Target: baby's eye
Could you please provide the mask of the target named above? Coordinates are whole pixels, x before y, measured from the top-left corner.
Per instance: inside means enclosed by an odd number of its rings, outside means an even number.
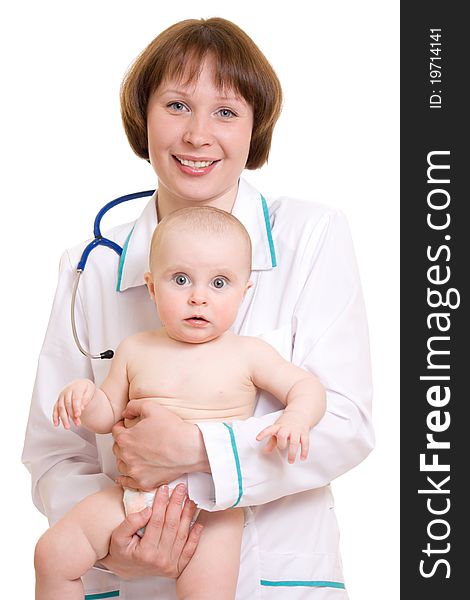
[[[225,108],[221,108],[218,112],[219,115],[224,118],[231,118],[236,116],[234,112],[232,110]]]
[[[212,286],[216,288],[217,289],[221,289],[227,285],[227,281],[226,279],[221,277],[216,277],[212,282]]]
[[[173,279],[177,285],[182,286],[188,285],[190,281],[189,279],[186,275],[182,274],[178,274],[174,276]]]

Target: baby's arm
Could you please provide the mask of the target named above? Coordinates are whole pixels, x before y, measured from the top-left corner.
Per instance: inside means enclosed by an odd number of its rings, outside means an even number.
[[[116,350],[109,373],[101,387],[96,387],[93,381],[87,379],[75,380],[65,387],[60,394],[53,410],[53,422],[56,427],[61,420],[66,429],[70,428],[70,419],[78,426],[82,425],[96,433],[110,433],[114,424],[121,419],[122,413],[128,401],[129,385],[127,373],[127,359],[130,343],[125,341]]]
[[[301,447],[300,460],[306,460],[308,453],[309,433],[311,428],[317,424],[324,414],[326,409],[326,401],[324,388],[316,377],[311,373],[285,360],[272,346],[261,340],[254,338],[248,338],[251,346],[250,356],[252,363],[252,379],[255,386],[269,392],[281,401],[286,407],[283,413],[275,423],[261,431],[257,437],[259,441],[270,435],[269,440],[264,449],[268,454],[277,446],[280,450],[288,448],[288,459],[289,463],[294,463],[299,443]]]

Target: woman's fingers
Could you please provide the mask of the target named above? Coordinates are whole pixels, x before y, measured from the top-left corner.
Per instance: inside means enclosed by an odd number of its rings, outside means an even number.
[[[181,516],[178,530],[176,535],[171,554],[178,560],[188,540],[191,530],[191,526],[196,510],[196,505],[191,499],[187,498],[184,504]],[[183,570],[184,566],[180,569]]]
[[[166,515],[169,499],[169,492],[167,486],[162,486],[156,491],[151,515],[146,527],[141,543],[142,550],[145,550],[146,547],[155,548],[161,544],[161,538],[164,525],[166,528]]]
[[[139,530],[147,525],[148,522],[151,515],[151,509],[148,507],[139,512],[128,514],[123,522],[117,527],[113,536],[115,541],[119,546],[126,547]]]
[[[128,488],[136,490],[140,489],[137,483],[132,477],[124,476],[120,476],[114,479],[115,483],[119,485],[124,488]]]
[[[137,417],[141,417],[143,413],[144,406],[144,400],[140,400],[136,399],[138,400],[133,400],[129,401],[124,410],[122,414],[122,417],[130,420]]]
[[[178,484],[171,494],[171,495],[166,512],[165,522],[165,526],[162,533],[160,542],[163,548],[167,548],[170,553],[172,550],[179,530],[181,518],[185,501],[187,499],[186,488],[185,484]]]

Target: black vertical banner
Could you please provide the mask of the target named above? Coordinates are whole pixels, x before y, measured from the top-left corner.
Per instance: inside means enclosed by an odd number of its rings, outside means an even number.
[[[468,75],[470,71],[470,34],[464,3],[430,1],[401,3],[401,380],[401,596],[404,600],[469,598],[470,550],[467,541],[470,530],[470,421],[468,408],[470,404],[470,314],[469,310],[470,244],[470,105]]]

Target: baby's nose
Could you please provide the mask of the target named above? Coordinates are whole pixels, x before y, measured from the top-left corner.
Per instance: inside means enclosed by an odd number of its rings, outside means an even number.
[[[205,295],[199,292],[195,292],[190,295],[189,299],[189,303],[194,306],[199,305],[207,305],[207,299]]]

